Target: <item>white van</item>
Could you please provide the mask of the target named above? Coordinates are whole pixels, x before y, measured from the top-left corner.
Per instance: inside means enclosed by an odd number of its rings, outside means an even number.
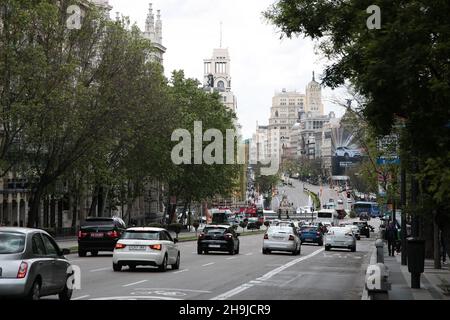
[[[331,224],[334,226],[338,226],[339,225],[338,214],[335,209],[324,209],[320,210],[315,213],[315,218],[316,216],[315,222],[320,222],[324,223]]]

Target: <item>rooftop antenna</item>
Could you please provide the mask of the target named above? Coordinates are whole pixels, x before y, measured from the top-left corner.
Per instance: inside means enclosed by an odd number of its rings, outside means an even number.
[[[223,32],[222,28],[223,24],[221,20],[220,25],[220,48],[222,48],[222,44]]]

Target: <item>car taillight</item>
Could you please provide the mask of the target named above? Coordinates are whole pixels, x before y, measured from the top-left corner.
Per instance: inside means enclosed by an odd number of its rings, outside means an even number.
[[[109,231],[108,233],[107,231],[107,236],[113,238],[117,238],[119,237],[119,233],[116,231]]]
[[[86,232],[79,231],[78,236],[79,239],[81,239],[87,236],[89,234]]]
[[[199,236],[199,239],[203,239],[205,236],[204,232],[203,234],[202,232]]]
[[[161,250],[162,248],[161,244],[154,244],[156,245],[152,245],[148,246],[151,248],[149,249],[156,250]]]
[[[20,265],[17,275],[17,278],[20,279],[21,279],[25,278],[28,270],[28,263],[24,262],[23,261]]]
[[[123,249],[127,246],[124,244],[120,243],[116,243],[115,248],[116,249]]]
[[[293,235],[290,235],[289,237],[289,241],[294,241],[295,239]]]
[[[228,233],[226,235],[225,233],[225,238],[228,240],[232,239],[232,234]]]
[[[319,236],[322,234],[319,232],[316,233],[318,237]]]
[[[270,239],[268,238],[268,234],[265,234],[264,237],[265,241],[266,240]]]

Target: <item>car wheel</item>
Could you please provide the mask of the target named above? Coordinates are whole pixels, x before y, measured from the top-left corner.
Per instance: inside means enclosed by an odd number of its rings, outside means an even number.
[[[128,266],[131,271],[135,271],[136,269],[136,265],[130,265]]]
[[[41,285],[38,279],[36,279],[32,286],[27,298],[30,300],[38,300],[40,299],[40,295]]]
[[[268,253],[266,249],[262,249],[262,253],[265,255]]]
[[[91,250],[91,255],[95,257],[98,256],[98,251],[96,250],[92,251]]]
[[[234,246],[229,252],[230,255],[234,255],[235,253]]]
[[[172,269],[174,270],[178,270],[180,266],[180,253],[178,253],[177,259],[175,264],[172,265]]]
[[[345,153],[344,156],[347,160],[349,158],[349,154],[347,153]]]
[[[119,264],[117,264],[113,263],[113,270],[116,272],[118,272],[122,270],[122,266]]]
[[[351,248],[351,252],[356,252],[356,246],[355,246]]]
[[[158,267],[159,271],[163,272],[167,271],[167,255],[165,255],[162,263],[159,267],[159,269]]]
[[[239,249],[240,251],[239,246],[238,244],[237,250],[236,248],[235,254],[239,254]]]
[[[198,247],[197,250],[197,254],[200,255],[204,252],[202,251],[201,248]]]
[[[73,289],[69,289],[67,286],[67,282],[69,279],[68,277],[66,280],[66,283],[63,290],[58,294],[58,297],[60,301],[70,301],[72,297],[73,291]]]
[[[329,246],[325,246],[325,251],[330,251],[331,247]]]
[[[323,242],[321,241],[319,241],[318,244],[318,246],[323,246]]]
[[[78,252],[78,256],[81,257],[86,257],[86,251],[82,250],[79,250]]]

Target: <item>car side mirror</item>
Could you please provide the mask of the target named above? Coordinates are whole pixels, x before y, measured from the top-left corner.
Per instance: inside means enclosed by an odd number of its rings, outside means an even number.
[[[180,241],[176,238],[172,240],[175,242],[173,243],[178,243]]]
[[[66,256],[64,255],[69,255],[70,253],[70,249],[66,248],[65,248],[61,250],[61,255]]]

